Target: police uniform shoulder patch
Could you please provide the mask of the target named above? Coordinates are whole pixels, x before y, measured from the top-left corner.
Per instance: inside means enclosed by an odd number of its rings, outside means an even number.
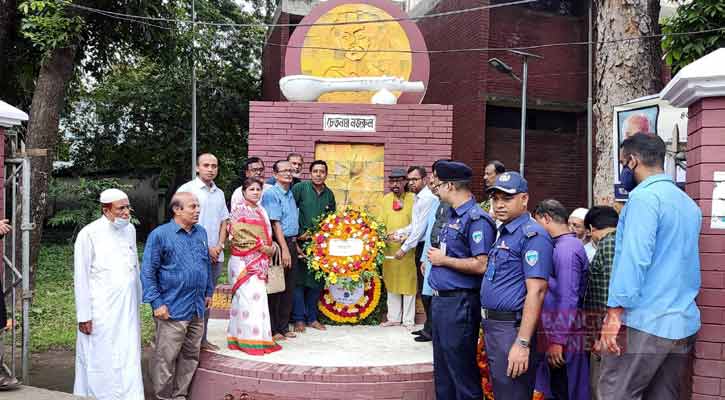
[[[478,206],[476,205],[469,210],[468,213],[471,220],[477,220],[481,218],[484,214],[483,210]]]
[[[479,243],[482,241],[483,237],[483,232],[479,230],[480,231],[474,231],[472,234],[472,239],[475,243]]]
[[[538,234],[537,230],[532,226],[529,224],[525,224],[523,229],[524,233],[527,238],[531,238],[537,236]]]
[[[535,250],[530,250],[525,253],[525,260],[528,265],[534,267],[532,266],[536,265],[539,259],[539,252]]]

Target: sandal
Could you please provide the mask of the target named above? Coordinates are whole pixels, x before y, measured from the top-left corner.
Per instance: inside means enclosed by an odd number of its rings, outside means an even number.
[[[287,338],[295,338],[298,336],[293,332],[289,331],[284,334],[284,336]]]
[[[281,341],[286,340],[286,337],[283,335],[278,333],[274,335],[273,336],[273,340],[276,341]]]
[[[306,329],[305,326],[306,325],[302,322],[295,322],[294,325],[294,332],[300,333],[304,333]]]
[[[318,321],[314,321],[313,323],[309,324],[310,327],[318,330],[325,331],[326,329],[325,325],[322,324]]]

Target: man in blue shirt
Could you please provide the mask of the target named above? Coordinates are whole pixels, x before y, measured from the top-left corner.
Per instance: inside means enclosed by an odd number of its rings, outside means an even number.
[[[529,197],[527,181],[517,172],[505,172],[497,177],[495,184],[486,190],[490,194],[495,218],[502,223],[499,229],[499,236],[489,254],[488,263],[481,285],[480,296],[482,323],[494,394],[497,399],[516,400],[530,400],[533,394],[536,369],[534,362],[535,339],[534,335],[547,289],[547,282],[552,270],[553,243],[547,231],[533,219],[527,210]]]
[[[147,240],[142,263],[141,280],[143,287],[143,301],[152,305],[156,329],[154,352],[150,361],[150,377],[156,399],[186,398],[190,384],[197,367],[204,325],[205,308],[211,303],[214,287],[206,231],[198,223],[200,211],[199,201],[193,193],[181,192],[174,195],[170,203],[173,219],[153,230]]]
[[[638,133],[624,140],[620,148],[621,183],[629,193],[628,201],[621,213],[616,232],[614,262],[609,286],[606,321],[602,329],[601,340],[603,348],[599,391],[601,399],[678,399],[696,334],[700,327],[700,313],[695,302],[700,286],[699,238],[702,214],[696,203],[683,192],[663,170],[666,146],[659,136]]]
[[[426,254],[432,266],[429,277],[433,297],[431,302],[433,341],[435,390],[437,399],[466,400],[480,400],[482,396],[479,371],[476,361],[476,351],[480,319],[478,292],[481,284],[481,276],[486,269],[487,254],[495,237],[495,224],[491,217],[478,206],[469,188],[472,172],[467,165],[454,161],[442,161],[435,165],[436,175],[441,182],[437,189],[441,201],[451,205],[447,221],[439,233],[440,248],[431,247]]]
[[[263,192],[262,205],[268,215],[272,225],[273,237],[281,249],[281,257],[282,263],[285,268],[285,290],[279,293],[269,294],[268,299],[271,327],[274,340],[283,340],[296,337],[296,333],[289,331],[289,323],[293,306],[293,301],[296,279],[298,256],[296,238],[299,232],[299,212],[291,188],[294,171],[289,161],[279,160],[272,165],[276,184]]]

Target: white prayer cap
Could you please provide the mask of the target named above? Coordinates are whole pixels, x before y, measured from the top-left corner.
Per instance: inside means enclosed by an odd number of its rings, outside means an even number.
[[[103,191],[100,195],[99,199],[100,203],[106,204],[125,199],[129,199],[126,193],[118,189],[113,188],[109,189]]]
[[[577,218],[579,219],[584,220],[589,210],[585,208],[577,208],[570,214],[570,218]]]

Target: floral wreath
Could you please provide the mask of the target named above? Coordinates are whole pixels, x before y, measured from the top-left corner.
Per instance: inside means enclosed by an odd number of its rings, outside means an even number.
[[[384,260],[385,239],[385,227],[366,212],[355,208],[347,208],[341,212],[331,213],[320,218],[316,228],[310,235],[311,239],[305,247],[309,267],[315,272],[315,279],[323,281],[327,284],[337,284],[339,280],[346,288],[351,289],[359,285],[361,280],[365,281],[373,277],[379,277],[382,264]],[[359,254],[341,255],[331,255],[332,240],[341,242],[351,240],[357,241],[362,247]]]
[[[373,313],[377,308],[379,304],[381,295],[381,281],[379,277],[373,277],[364,282],[362,295],[358,297],[357,301],[353,303],[339,301],[329,286],[325,288],[318,304],[318,308],[324,316],[337,323],[348,323],[355,324],[362,321]]]
[[[326,283],[318,307],[323,314],[332,321],[340,323],[359,323],[376,310],[380,301],[382,283],[380,279],[380,273],[385,256],[385,226],[367,212],[354,207],[349,207],[339,211],[320,216],[309,233],[310,239],[305,246],[304,251],[307,257],[308,268],[314,272],[315,279]]]

